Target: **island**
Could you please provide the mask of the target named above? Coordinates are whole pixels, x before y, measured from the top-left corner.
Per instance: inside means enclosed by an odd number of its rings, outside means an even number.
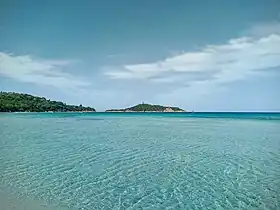
[[[95,109],[91,107],[85,107],[81,105],[78,106],[74,105],[68,105],[62,102],[49,100],[43,97],[40,97],[27,94],[11,92],[2,92],[1,90],[0,95],[0,112],[95,112]]]
[[[128,108],[120,109],[110,109],[105,111],[108,112],[184,112],[186,111],[178,107],[167,106],[157,105],[148,104],[142,103]]]

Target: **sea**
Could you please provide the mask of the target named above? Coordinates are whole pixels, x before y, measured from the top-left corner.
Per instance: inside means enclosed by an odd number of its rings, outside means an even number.
[[[231,209],[269,209],[273,210],[280,209],[280,113],[0,113],[0,209],[65,209],[80,210],[119,209]]]

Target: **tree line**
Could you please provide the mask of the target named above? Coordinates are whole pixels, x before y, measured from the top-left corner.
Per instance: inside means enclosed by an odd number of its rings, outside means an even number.
[[[94,108],[90,107],[85,107],[81,105],[78,106],[74,105],[68,105],[65,103],[59,101],[55,101],[49,100],[43,97],[39,97],[27,94],[18,93],[10,92],[2,92],[1,90],[0,95],[0,112],[47,112],[51,111],[56,112],[68,112],[90,111],[94,112],[95,110]]]
[[[165,109],[170,108],[174,111],[183,111],[185,110],[178,108],[180,107],[176,107],[157,105],[147,104],[141,103],[143,104],[139,104],[132,107],[121,109],[111,109],[107,110],[108,112],[121,111],[125,111],[142,112],[148,111],[159,112],[163,112]]]

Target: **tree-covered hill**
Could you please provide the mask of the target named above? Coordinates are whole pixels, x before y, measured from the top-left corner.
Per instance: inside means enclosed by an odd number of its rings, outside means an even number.
[[[143,104],[139,104],[132,107],[121,109],[111,109],[106,111],[109,112],[125,112],[129,111],[138,112],[158,112],[171,111],[184,111],[184,110],[177,107],[163,106],[159,105]]]
[[[73,105],[68,105],[62,102],[58,101],[52,101],[47,99],[43,97],[39,97],[27,94],[18,93],[10,92],[0,92],[0,112],[46,112],[50,111],[57,112],[80,111],[95,111],[95,109],[90,107],[85,107],[81,105],[77,106]]]

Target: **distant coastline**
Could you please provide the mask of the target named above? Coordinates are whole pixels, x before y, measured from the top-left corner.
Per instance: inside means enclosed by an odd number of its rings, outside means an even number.
[[[79,106],[75,105],[69,105],[60,101],[55,101],[47,99],[43,97],[34,96],[29,94],[10,92],[6,92],[0,91],[0,112],[9,113],[9,112],[16,113],[57,113],[61,112],[66,113],[87,113],[96,112],[95,108],[90,107],[86,107],[81,104]],[[141,113],[145,112],[149,113],[158,112],[186,112],[186,111],[178,107],[157,105],[149,104],[142,103],[131,107],[120,109],[109,109],[104,112],[120,112],[124,113],[131,112],[136,112]]]
[[[142,103],[134,106],[122,109],[110,109],[105,111],[108,112],[186,112],[186,111],[178,107],[166,106],[158,105],[146,104]]]
[[[55,101],[47,99],[43,97],[34,96],[29,94],[18,93],[12,92],[2,92],[1,90],[0,95],[0,112],[16,112],[20,113],[39,112],[93,112],[97,111],[94,108],[90,107],[84,107],[81,103],[79,106],[75,105],[69,105],[60,101]]]

